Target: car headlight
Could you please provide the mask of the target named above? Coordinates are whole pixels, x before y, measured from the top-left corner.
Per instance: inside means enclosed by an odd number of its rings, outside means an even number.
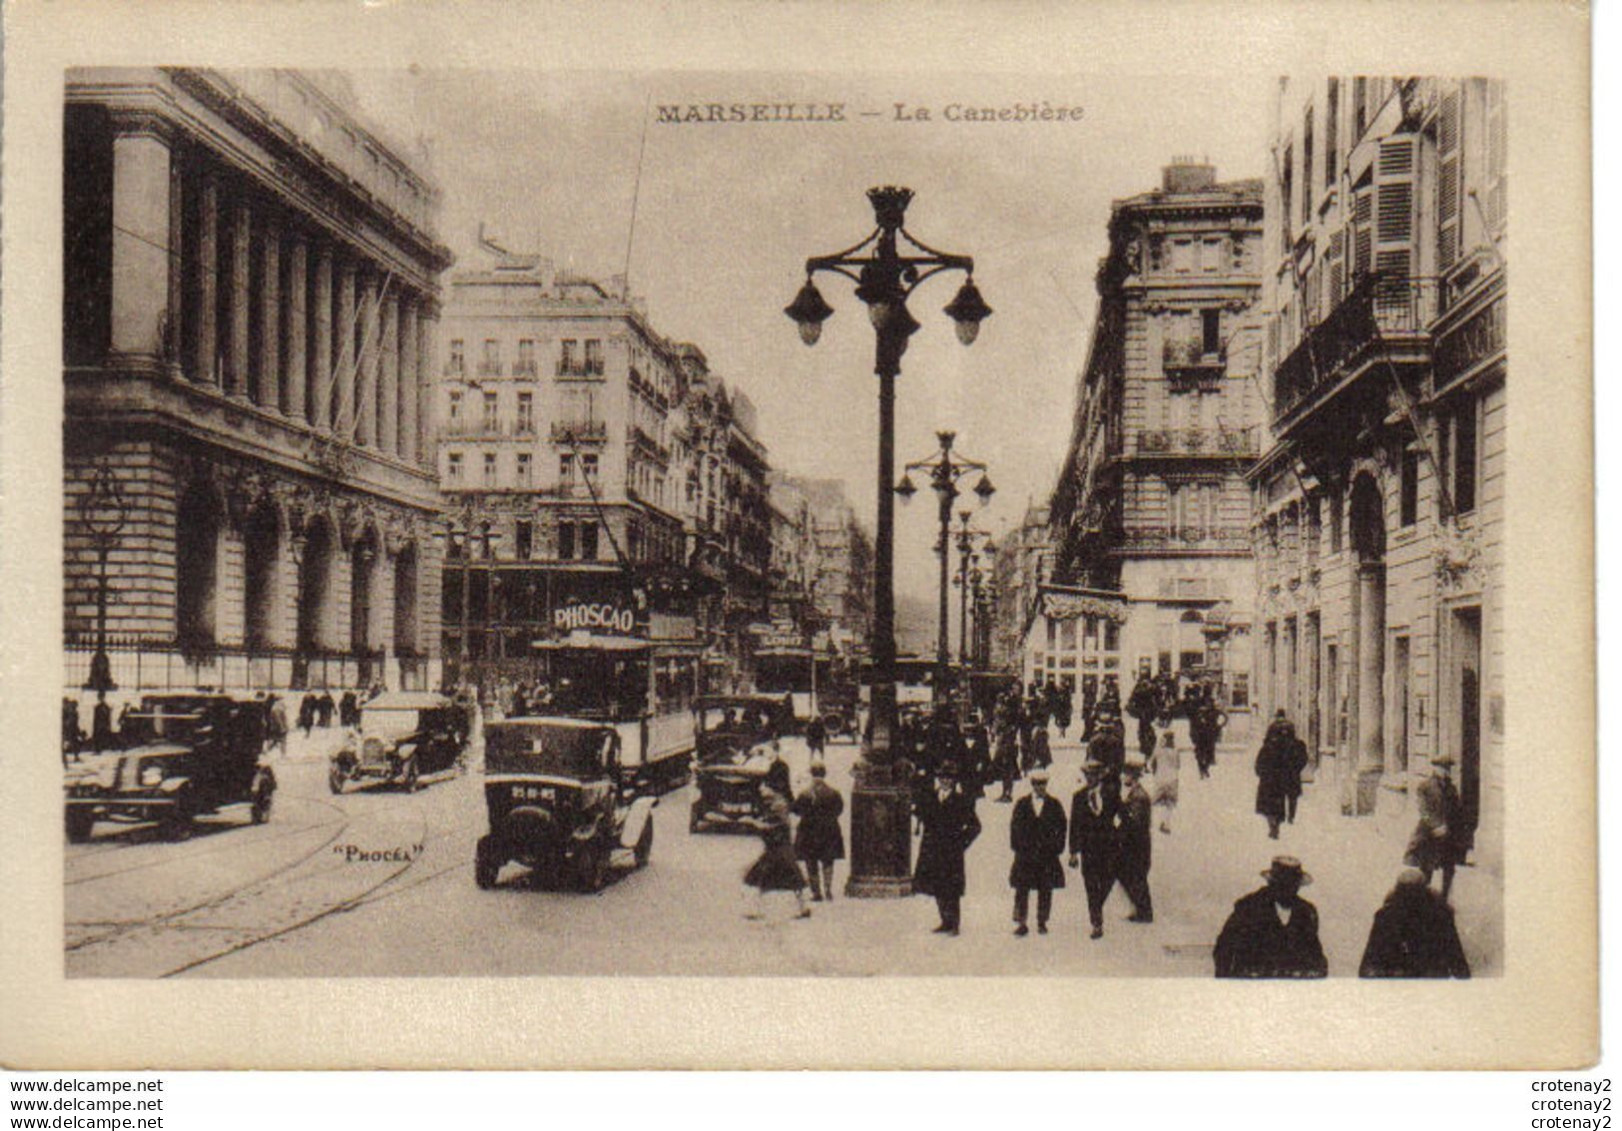
[[[159,785],[163,782],[165,775],[162,765],[149,765],[141,768],[138,779],[140,786],[145,787],[154,787]]]

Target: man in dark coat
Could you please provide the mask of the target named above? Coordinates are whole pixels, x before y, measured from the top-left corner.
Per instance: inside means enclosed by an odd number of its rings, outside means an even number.
[[[961,900],[965,890],[965,853],[982,829],[972,799],[959,790],[957,768],[948,764],[937,770],[935,787],[918,798],[916,815],[923,829],[914,875],[914,891],[935,897],[941,920],[934,932],[956,937],[960,932]]]
[[[796,855],[803,863],[810,882],[813,901],[822,901],[826,890],[826,898],[831,901],[834,896],[833,872],[836,861],[845,858],[844,842],[839,822],[844,806],[842,795],[826,782],[826,764],[815,760],[810,767],[813,782],[794,800],[792,811],[798,820],[794,844]]]
[[[1116,816],[1120,801],[1120,789],[1107,779],[1107,766],[1102,762],[1090,758],[1083,766],[1084,786],[1073,795],[1070,818],[1069,837],[1070,866],[1081,870],[1088,908],[1092,940],[1103,936],[1103,907],[1116,882]]]
[[[1148,879],[1151,862],[1151,837],[1152,805],[1150,797],[1140,782],[1146,762],[1132,757],[1124,763],[1114,824],[1115,835],[1114,848],[1116,875],[1134,907],[1129,922],[1153,923],[1153,908]]]
[[[1215,975],[1219,978],[1318,978],[1327,976],[1327,962],[1319,940],[1317,908],[1299,896],[1299,889],[1312,881],[1297,858],[1277,855],[1263,875],[1267,885],[1237,901],[1218,938],[1214,950]]]
[[[1057,704],[1054,721],[1061,737],[1064,737],[1073,719],[1074,702],[1072,688],[1067,684],[1061,684],[1058,689]]]
[[[1432,775],[1419,783],[1415,793],[1418,820],[1407,846],[1403,863],[1421,870],[1427,886],[1438,867],[1442,873],[1441,893],[1444,900],[1449,896],[1456,866],[1463,858],[1465,813],[1461,797],[1450,776],[1454,758],[1445,752],[1432,757]]]
[[[1294,802],[1301,792],[1301,773],[1307,763],[1305,747],[1296,736],[1294,728],[1281,708],[1268,728],[1255,762],[1255,772],[1258,780],[1255,805],[1256,812],[1267,819],[1270,839],[1278,839],[1281,824],[1287,815],[1293,818]]]
[[[1159,712],[1159,699],[1157,687],[1152,679],[1145,677],[1138,680],[1126,704],[1126,712],[1138,721],[1138,738],[1140,752],[1146,760],[1153,754],[1156,741],[1154,722]]]
[[[1468,978],[1472,975],[1458,935],[1453,913],[1444,899],[1430,889],[1426,875],[1418,868],[1408,866],[1401,871],[1382,908],[1376,912],[1358,974],[1361,978]]]
[[[335,704],[330,691],[323,690],[322,694],[317,701],[317,711],[319,718],[319,726],[324,729],[328,728],[332,725],[335,708]]]
[[[1222,730],[1227,721],[1227,717],[1216,704],[1211,689],[1207,687],[1190,714],[1190,736],[1200,777],[1208,778]]]
[[[1045,769],[1038,769],[1031,774],[1031,793],[1018,801],[1013,811],[1010,829],[1010,839],[1014,857],[1008,881],[1015,891],[1014,920],[1017,925],[1014,934],[1020,938],[1028,935],[1029,896],[1032,889],[1037,891],[1037,920],[1039,933],[1047,934],[1054,889],[1065,887],[1061,857],[1065,848],[1067,822],[1062,803],[1048,795],[1049,774]]]
[[[356,695],[353,691],[346,691],[341,698],[339,705],[339,717],[340,725],[346,727],[358,725],[360,712]]]

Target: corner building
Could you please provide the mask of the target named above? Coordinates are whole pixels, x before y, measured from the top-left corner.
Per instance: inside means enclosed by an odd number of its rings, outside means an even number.
[[[451,262],[435,231],[439,192],[420,168],[363,122],[343,76],[279,70],[75,69],[67,74],[64,132],[65,636],[69,687],[83,684],[97,636],[98,557],[79,504],[100,467],[109,466],[120,488],[125,519],[110,551],[107,625],[114,677],[125,691],[173,687],[429,686],[437,681],[438,507],[431,420],[439,273]]]
[[[1451,754],[1464,803],[1483,832],[1500,828],[1502,810],[1505,400],[1505,110],[1502,84],[1482,79],[1345,77],[1280,82],[1273,107],[1273,146],[1279,160],[1268,183],[1264,355],[1271,405],[1271,443],[1251,475],[1258,575],[1256,659],[1263,707],[1289,713],[1348,815],[1404,808],[1412,786],[1439,752]],[[1498,838],[1478,834],[1477,849],[1487,851]]]
[[[1048,508],[1055,567],[1028,622],[1029,652],[1040,675],[1077,673],[1078,702],[1088,706],[1105,676],[1116,675],[1123,702],[1137,681],[1154,675],[1215,682],[1229,711],[1246,711],[1252,702],[1248,639],[1253,581],[1245,471],[1258,454],[1262,405],[1257,384],[1253,306],[1261,295],[1262,183],[1257,180],[1218,182],[1214,168],[1185,158],[1163,169],[1162,188],[1113,203],[1108,250],[1097,271],[1098,304],[1089,354],[1080,380],[1071,445]]]

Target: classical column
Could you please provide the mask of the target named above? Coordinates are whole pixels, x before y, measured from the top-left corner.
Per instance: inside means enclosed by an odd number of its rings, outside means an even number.
[[[168,257],[167,302],[168,319],[164,352],[170,374],[177,379],[184,378],[185,336],[185,282],[183,254],[187,181],[185,164],[171,152],[170,165],[169,215],[170,248]]]
[[[210,171],[201,175],[194,286],[198,297],[197,317],[189,327],[192,342],[191,373],[193,380],[206,385],[218,385],[216,321],[217,305],[219,191],[217,176]]]
[[[233,211],[231,233],[231,273],[229,281],[229,306],[228,341],[225,361],[224,386],[227,395],[246,396],[249,365],[249,348],[251,213],[246,202],[238,201]]]
[[[283,324],[285,332],[283,353],[286,385],[285,397],[288,414],[297,422],[306,420],[307,351],[308,347],[307,309],[307,241],[303,235],[295,233],[288,244],[285,303],[286,317]]]
[[[358,413],[355,442],[364,446],[374,446],[377,441],[378,347],[379,295],[377,274],[368,271],[361,290],[359,330],[359,367],[356,379],[355,405]]]
[[[171,279],[171,136],[168,124],[154,114],[134,112],[113,114],[112,252],[110,349],[120,364],[155,371],[161,368],[167,344]]]
[[[266,215],[260,237],[261,243],[259,299],[259,377],[256,390],[255,403],[278,413],[282,408],[280,294],[280,231],[272,217]]]
[[[333,253],[331,245],[323,240],[318,247],[315,271],[309,362],[311,369],[311,415],[314,426],[323,433],[331,431],[333,391]]]
[[[1357,707],[1357,764],[1360,778],[1378,777],[1384,768],[1383,722],[1384,718],[1384,565],[1364,563],[1358,567],[1356,582],[1358,589],[1357,628],[1357,662],[1358,684]],[[1372,787],[1360,784],[1359,813],[1372,812],[1372,798],[1362,795]]]
[[[378,446],[384,454],[391,457],[398,457],[398,395],[399,391],[398,368],[399,355],[398,342],[398,299],[385,297],[377,322],[379,333],[378,359],[379,383],[378,410]]]
[[[340,439],[347,441],[353,437],[356,407],[354,399],[355,377],[355,264],[346,257],[338,265],[338,292],[335,313],[333,411],[333,426]]]
[[[434,406],[434,384],[430,370],[434,353],[435,332],[437,321],[437,311],[431,302],[425,302],[420,309],[417,321],[418,335],[417,355],[418,371],[418,415],[419,463],[430,469],[437,468],[438,442]]]
[[[418,328],[416,307],[412,301],[401,298],[399,312],[399,408],[399,455],[406,463],[415,463],[420,459],[419,414]]]

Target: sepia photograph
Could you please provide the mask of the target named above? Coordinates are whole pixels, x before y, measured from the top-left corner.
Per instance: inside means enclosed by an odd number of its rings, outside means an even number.
[[[1140,977],[1478,977],[1502,970],[1502,633],[1507,183],[1505,85],[1492,79],[1421,76],[1166,82],[1152,128],[1128,84],[1075,78],[1028,102],[1008,83],[958,83],[923,101],[898,100],[886,84],[727,77],[156,68],[70,70],[64,87],[64,948],[71,977],[549,974],[1071,974]],[[835,194],[814,184],[855,185],[874,145],[914,182]],[[1002,160],[1034,134],[1053,175],[1010,180]]]
[[[1301,1065],[1419,1067],[1382,1033],[1437,1016],[1450,1037],[1411,1035],[1442,1066],[1578,1060],[1594,1029],[1581,1009],[1542,1020],[1565,1044],[1468,1019],[1515,1016],[1512,996],[1572,959],[1573,993],[1593,984],[1593,758],[1589,517],[1588,448],[1547,456],[1561,419],[1586,418],[1587,359],[1521,332],[1524,300],[1547,337],[1587,317],[1545,285],[1552,219],[1535,153],[1586,119],[1508,62],[1366,50],[1344,62],[1115,65],[1061,52],[1030,68],[857,58],[832,69],[778,50],[502,53],[431,48],[422,36],[389,51],[50,51],[37,161],[23,202],[44,290],[26,299],[31,458],[8,451],[8,528],[27,540],[30,686],[28,817],[29,955],[58,1011],[117,1001],[98,1033],[158,1002],[201,1004],[175,1037],[193,1047],[239,989],[284,1024],[304,999],[350,1026],[437,999],[448,1014],[412,1055],[363,1041],[325,1060],[273,1041],[210,1066],[988,1066],[1008,1063],[1007,1006],[1036,986],[1078,1003],[1099,992],[1099,1025],[1127,1025],[1134,995],[1186,996],[1161,1067],[1254,1063],[1270,1015],[1328,1013],[1363,1042],[1298,1049]],[[608,1042],[470,1051],[481,1000],[508,992],[577,1012],[592,1002],[715,1021],[746,1000],[745,1054]],[[873,1025],[868,1008],[965,994],[1005,1000],[982,1044],[948,1042],[977,1012],[908,1006],[929,1041],[790,1048],[811,1033]],[[1230,1062],[1194,1034],[1203,1009],[1234,1036]],[[1120,1065],[1122,1049],[1043,1054],[1035,1063]],[[774,1037],[768,1006],[830,995]],[[1512,305],[1508,261],[1530,257]]]

